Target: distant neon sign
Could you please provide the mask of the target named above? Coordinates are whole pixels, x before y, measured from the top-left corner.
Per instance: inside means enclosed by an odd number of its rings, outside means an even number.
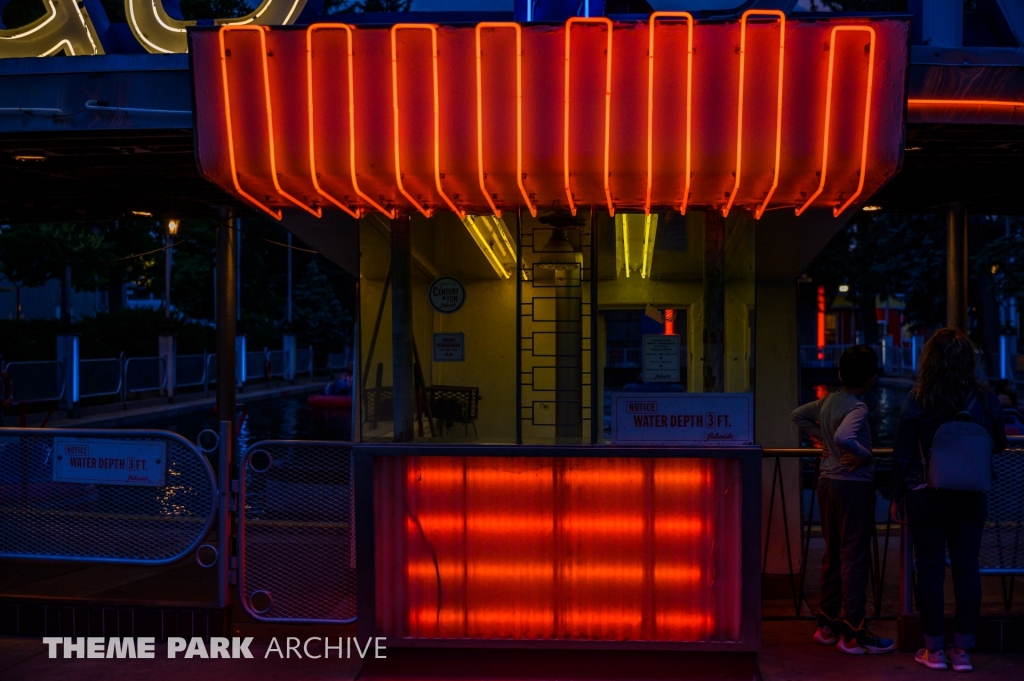
[[[105,54],[97,31],[87,9],[75,0],[44,0],[45,15],[32,23],[16,29],[0,30],[0,58],[95,55]],[[158,54],[187,53],[187,27],[196,25],[196,21],[183,21],[170,17],[163,7],[162,0],[124,0],[126,17],[132,33],[141,46],[150,53]],[[297,20],[308,0],[264,0],[253,12],[242,17],[215,19],[214,24],[220,26],[255,25],[290,25]]]

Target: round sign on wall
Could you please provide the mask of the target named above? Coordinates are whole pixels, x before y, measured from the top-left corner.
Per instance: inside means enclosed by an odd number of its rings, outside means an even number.
[[[430,301],[435,310],[442,313],[452,313],[460,309],[465,301],[465,288],[459,280],[452,277],[440,277],[431,284],[429,290]]]

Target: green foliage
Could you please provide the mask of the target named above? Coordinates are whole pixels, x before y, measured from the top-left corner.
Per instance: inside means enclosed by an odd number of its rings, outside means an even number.
[[[810,0],[809,6],[811,11],[873,12],[904,13],[908,12],[908,0]]]
[[[93,318],[86,318],[71,325],[70,332],[81,334],[80,350],[82,359],[117,357],[122,351],[128,356],[156,356],[158,351],[157,338],[165,330],[164,317],[161,311],[124,309],[116,312],[102,313]],[[56,355],[56,336],[66,330],[58,320],[0,320],[0,354],[7,361],[53,360]],[[215,332],[212,326],[197,323],[172,320],[170,331],[178,335],[178,352],[182,354],[196,354],[214,350]]]
[[[1010,233],[993,239],[976,257],[976,266],[980,269],[988,267],[994,276],[996,290],[1002,297],[1024,298],[1024,230],[1018,221]]]
[[[109,258],[111,251],[105,244],[103,233],[94,227],[76,223],[57,223],[53,224],[8,226],[0,231],[0,272],[17,285],[26,286],[41,286],[51,279],[64,280],[66,267],[72,266],[72,284],[76,287],[92,287],[104,280],[102,262]]]
[[[294,330],[301,345],[312,344],[317,353],[336,352],[350,342],[353,321],[351,311],[344,308],[338,298],[327,274],[323,273],[315,260],[307,265],[300,284],[294,286]]]
[[[238,17],[243,16],[253,11],[253,7],[249,6],[246,0],[180,0],[179,4],[182,18],[186,20],[209,19]],[[100,0],[110,23],[123,23],[127,21],[124,0]],[[13,0],[17,2],[26,2],[29,0]]]

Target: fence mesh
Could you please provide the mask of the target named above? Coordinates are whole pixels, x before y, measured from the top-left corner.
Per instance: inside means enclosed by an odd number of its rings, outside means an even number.
[[[1003,453],[994,457],[995,481],[988,495],[988,515],[982,539],[980,562],[982,571],[1009,571],[1014,570],[1024,573],[1024,438],[1015,438]]]
[[[66,430],[1,429],[0,434],[0,544],[0,557],[67,559],[153,564],[168,563],[183,556],[206,535],[216,507],[215,485],[212,471],[203,456],[186,441],[172,434],[155,431],[106,431],[101,433]],[[150,487],[53,482],[54,437],[81,439],[83,443],[97,439],[165,443],[167,455],[166,486]]]
[[[265,441],[250,446],[245,457],[240,513],[241,593],[243,604],[253,617],[266,620],[348,622],[356,617],[356,583],[351,475],[351,449],[348,443]],[[264,472],[254,470],[264,466],[269,455],[270,467]]]

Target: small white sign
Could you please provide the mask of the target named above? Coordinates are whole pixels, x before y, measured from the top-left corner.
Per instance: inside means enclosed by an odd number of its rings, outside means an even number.
[[[652,334],[643,335],[643,379],[645,383],[664,382],[680,382],[680,336],[676,335]]]
[[[429,289],[429,296],[431,304],[439,313],[452,313],[460,309],[464,303],[466,294],[463,284],[457,279],[453,277],[440,277],[432,282]]]
[[[616,444],[657,444],[699,446],[728,446],[753,444],[753,401],[751,393],[613,393],[612,398],[612,442]]]
[[[75,438],[54,438],[53,482],[139,486],[164,486],[167,463],[166,442],[136,441]]]
[[[454,333],[434,333],[434,361],[443,362],[460,362],[465,360],[464,351],[464,334],[460,332]]]

